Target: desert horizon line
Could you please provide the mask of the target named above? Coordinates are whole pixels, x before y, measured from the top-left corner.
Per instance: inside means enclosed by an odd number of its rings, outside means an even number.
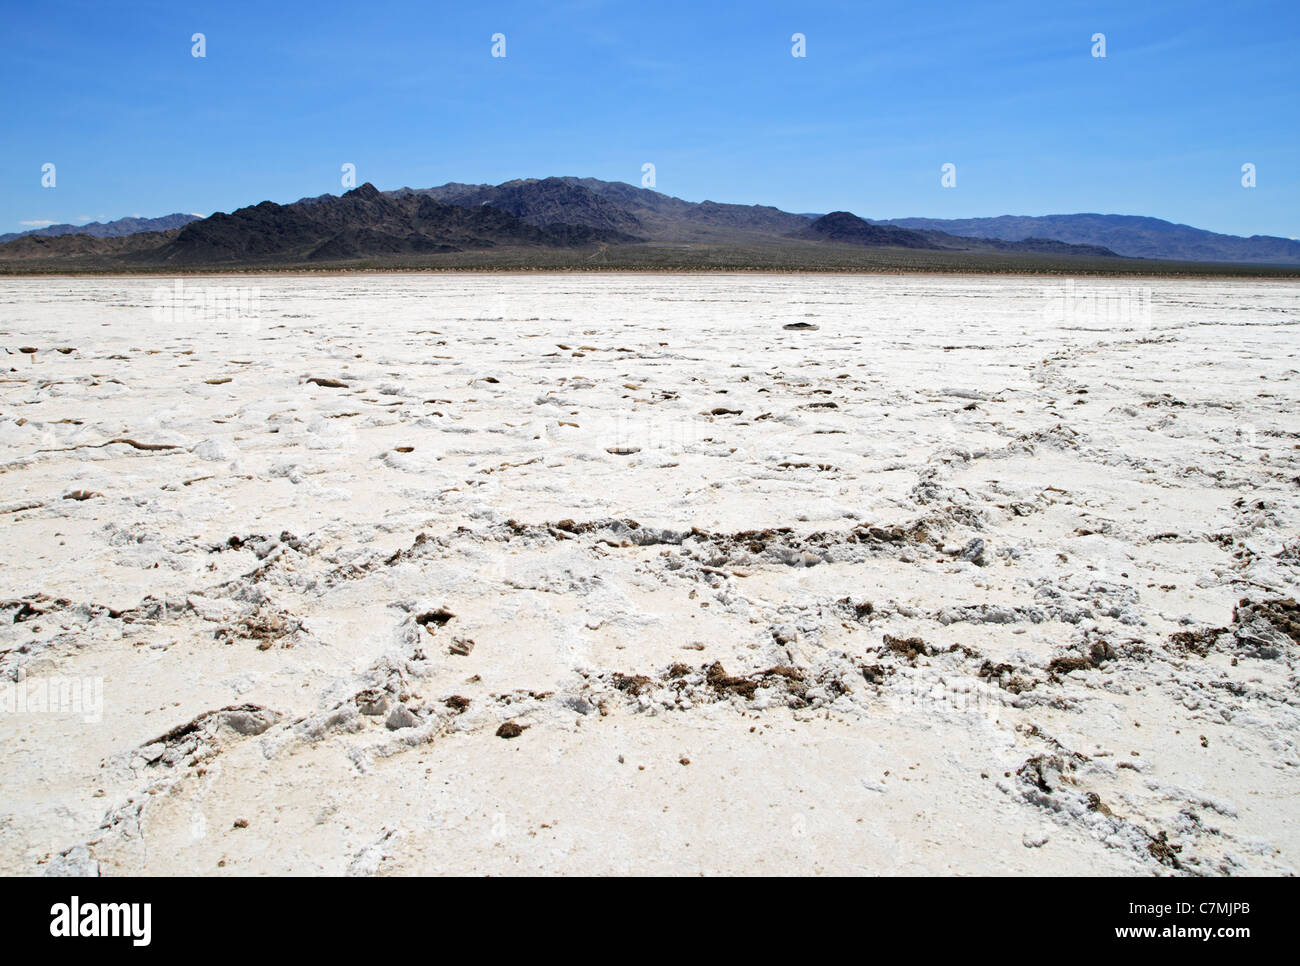
[[[693,204],[713,204],[772,209],[801,217],[816,218],[839,212],[848,212],[871,222],[890,223],[919,219],[934,221],[954,222],[1008,218],[1043,218],[1088,216],[1145,219],[1237,238],[1277,238],[1300,242],[1300,235],[1272,235],[1266,232],[1254,232],[1248,235],[1197,225],[1189,221],[1130,211],[1079,210],[1071,211],[1062,208],[1037,212],[1003,211],[993,214],[965,214],[961,215],[913,214],[888,217],[877,217],[850,206],[831,207],[824,211],[795,211],[762,202],[721,201],[712,198],[694,199],[660,190],[656,185],[638,185],[630,181],[600,178],[593,175],[547,175],[517,177],[498,182],[451,180],[423,187],[406,184],[392,188],[381,188],[372,181],[367,180],[338,192],[328,191],[317,194],[305,194],[291,200],[277,201],[270,197],[224,209],[216,209],[206,212],[177,210],[154,215],[135,213],[113,217],[101,216],[63,221],[40,218],[20,220],[21,230],[1,234],[17,236],[36,234],[54,228],[106,225],[128,220],[150,220],[185,215],[204,219],[269,202],[281,206],[327,197],[340,198],[367,185],[384,194],[406,191],[426,191],[456,185],[474,187],[501,187],[518,184],[552,181],[597,181],[609,184],[619,184]]]

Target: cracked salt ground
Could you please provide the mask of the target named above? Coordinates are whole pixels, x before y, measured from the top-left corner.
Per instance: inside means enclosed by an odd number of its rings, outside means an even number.
[[[7,281],[0,335],[14,344],[78,346],[5,373],[0,419],[5,541],[0,557],[0,700],[43,681],[103,680],[102,719],[54,711],[0,712],[0,871],[11,873],[798,872],[1239,874],[1293,872],[1300,851],[1296,676],[1300,435],[1294,431],[1300,296],[1286,283],[1152,281],[1152,326],[1141,330],[1043,322],[1050,283],[1024,279],[791,277],[360,277],[266,281],[260,326],[247,331],[157,329],[143,280]],[[507,307],[500,322],[480,322],[484,298]],[[818,328],[787,332],[792,316]]]

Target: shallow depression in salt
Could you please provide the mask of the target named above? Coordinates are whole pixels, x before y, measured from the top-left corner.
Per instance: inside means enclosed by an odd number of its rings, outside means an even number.
[[[939,277],[590,275],[28,279],[0,281],[0,523],[0,871],[7,873],[491,872],[1278,873],[1300,866],[1296,594],[1300,522],[1300,289],[1286,282]]]

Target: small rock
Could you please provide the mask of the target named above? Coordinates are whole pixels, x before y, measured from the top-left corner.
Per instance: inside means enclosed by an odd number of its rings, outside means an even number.
[[[54,857],[46,866],[44,874],[48,877],[99,877],[99,864],[84,843],[73,847]]]
[[[960,559],[972,562],[978,565],[982,565],[984,561],[983,556],[985,548],[985,541],[979,537],[971,539],[960,552]]]
[[[782,624],[772,628],[772,635],[775,641],[779,644],[787,644],[796,642],[798,639],[798,633],[794,628],[787,624]]]
[[[386,725],[388,730],[400,730],[417,726],[420,719],[405,705],[399,704],[392,709],[387,718]]]
[[[363,692],[356,696],[355,702],[362,715],[377,716],[388,710],[389,704],[388,693],[376,689]]]
[[[1022,844],[1027,848],[1039,848],[1046,844],[1049,840],[1049,835],[1045,832],[1025,832],[1022,837]]]
[[[582,715],[590,715],[595,709],[591,703],[579,695],[571,695],[564,697],[561,701],[562,705],[575,712]]]

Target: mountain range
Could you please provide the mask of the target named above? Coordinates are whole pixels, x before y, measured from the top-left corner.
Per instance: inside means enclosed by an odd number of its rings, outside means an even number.
[[[154,253],[163,262],[182,265],[200,265],[227,262],[250,263],[347,261],[364,257],[420,254],[490,248],[503,245],[562,247],[634,241],[634,236],[612,228],[593,226],[574,220],[537,223],[490,205],[447,204],[420,192],[381,192],[368,182],[338,197],[328,196],[282,205],[266,202],[186,225]]]
[[[104,270],[187,269],[376,264],[411,267],[462,264],[472,255],[476,265],[561,265],[621,253],[621,265],[664,264],[664,251],[685,252],[711,263],[755,267],[855,267],[867,252],[889,253],[900,264],[962,264],[1002,271],[1031,256],[1054,263],[1085,259],[1118,266],[1137,259],[1193,260],[1205,262],[1268,262],[1300,266],[1300,241],[1264,236],[1241,238],[1135,216],[1085,214],[952,220],[911,218],[874,221],[843,210],[820,215],[790,213],[770,206],[688,202],[647,188],[589,178],[555,177],[509,181],[500,185],[452,183],[432,188],[380,191],[368,182],[340,196],[326,194],[283,205],[270,201],[201,219],[189,214],[50,228],[0,237],[0,262]]]
[[[200,215],[175,213],[155,218],[126,217],[104,223],[96,222],[81,225],[57,224],[21,232],[0,235],[0,244],[28,236],[55,237],[66,235],[85,235],[97,238],[112,238],[147,232],[160,232],[182,227],[193,221],[200,220]]]
[[[1277,263],[1300,264],[1300,240],[1262,235],[1243,237],[1217,233],[1145,216],[1086,213],[1038,216],[1004,216],[964,219],[905,218],[885,220],[877,223],[908,229],[933,230],[964,237],[992,237],[1014,241],[1033,236],[1050,238],[1066,243],[1102,246],[1129,257],[1206,261]]]

